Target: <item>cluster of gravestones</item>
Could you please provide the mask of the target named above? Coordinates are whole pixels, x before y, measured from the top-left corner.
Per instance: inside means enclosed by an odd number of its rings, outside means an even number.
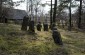
[[[34,21],[30,21],[28,17],[24,17],[23,20],[21,30],[27,31],[25,30],[27,30],[27,26],[29,26],[29,31],[35,32],[34,29],[35,29],[34,26]],[[37,27],[37,30],[40,31],[41,31],[42,27],[42,26],[41,22],[39,22],[36,27]],[[44,23],[43,25],[44,29],[44,31],[48,31],[48,24]]]
[[[43,29],[44,31],[48,31],[49,29],[48,24],[46,23],[43,24]],[[42,27],[41,23],[40,21],[37,25],[37,30],[40,31],[41,31]]]
[[[27,26],[29,26],[29,31],[34,32],[35,32],[34,23],[34,21],[30,21],[28,17],[24,17],[21,30],[27,31]],[[53,24],[52,27],[53,27],[52,30],[52,36],[54,40],[55,43],[59,45],[63,45],[60,33],[58,31],[55,24]],[[40,31],[41,31],[42,27],[41,22],[39,22],[36,27],[37,27],[37,30]],[[48,29],[48,24],[46,23],[43,24],[44,29],[42,30],[47,31],[48,31],[49,27]],[[29,24],[28,25],[28,23],[29,23]]]
[[[35,27],[34,29],[35,24],[34,26],[34,21],[30,21],[29,18],[30,17],[24,17],[23,20],[21,30],[27,31],[25,30],[27,30],[27,26],[29,26],[29,31],[34,32],[35,32]],[[41,31],[42,27],[42,25],[40,21],[36,26],[38,31]],[[45,23],[44,25],[43,23],[44,31],[48,31],[49,27],[48,29],[48,24]]]

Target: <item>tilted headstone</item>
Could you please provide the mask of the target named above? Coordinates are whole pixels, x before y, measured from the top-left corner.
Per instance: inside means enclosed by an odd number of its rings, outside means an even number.
[[[53,31],[52,35],[55,43],[59,45],[63,45],[63,44],[60,33],[56,30],[58,29],[54,27],[52,31]]]

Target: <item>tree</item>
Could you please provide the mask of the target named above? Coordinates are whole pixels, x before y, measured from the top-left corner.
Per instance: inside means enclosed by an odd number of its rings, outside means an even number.
[[[62,2],[62,0],[60,1],[63,3],[59,4],[63,6],[63,10],[65,8],[69,9],[69,21],[68,30],[71,31],[72,27],[72,19],[71,14],[72,16],[71,12],[71,8],[76,7],[78,6],[74,4],[74,0],[63,0]]]
[[[69,25],[68,29],[70,32],[72,27],[71,24],[72,26],[71,19],[72,21],[71,14],[71,0],[70,1],[69,12]]]
[[[57,0],[55,0],[54,8],[53,19],[53,24],[56,24],[56,12],[57,4]]]
[[[80,7],[79,11],[79,15],[78,24],[78,28],[81,28],[81,21],[82,9],[82,0],[80,0],[80,6],[78,7]]]
[[[30,8],[29,6],[30,10],[29,12],[32,14],[30,14],[31,16],[30,17],[31,19],[29,23],[30,23],[29,26],[29,31],[34,32],[35,32],[34,23],[34,16],[33,18],[34,14],[35,8],[34,10],[35,6],[33,5],[36,5],[36,14],[37,16],[37,11],[38,1],[40,0],[32,0],[28,1],[31,3],[29,4]]]
[[[52,20],[53,22],[52,17],[52,0],[51,1],[51,5],[50,16],[50,27],[52,30]]]
[[[57,4],[57,0],[55,0],[54,9],[53,18],[53,22],[52,26],[53,24],[52,31],[53,31],[52,35],[55,43],[59,45],[63,45],[62,41],[61,36],[56,27],[56,14]]]
[[[8,8],[9,8],[13,6],[13,4],[12,0],[0,0],[0,22],[4,22],[8,19],[5,20],[6,17],[4,16],[8,13],[5,12],[7,7]]]
[[[0,0],[0,19],[4,21],[5,21],[3,17],[7,18],[8,16],[7,17],[8,11],[9,10],[11,9],[9,8],[14,8],[12,7],[16,5],[17,4],[19,4],[25,1],[21,1],[13,2],[13,0]],[[18,5],[18,6],[19,6],[20,5]]]
[[[40,5],[40,2],[41,0],[37,0],[35,1],[35,13],[36,15],[35,16],[37,17],[35,18],[35,23],[37,23],[38,22],[37,19],[38,19],[38,10],[39,10],[39,5]],[[39,22],[41,22],[39,21]]]
[[[0,0],[0,17],[2,13],[2,0]]]

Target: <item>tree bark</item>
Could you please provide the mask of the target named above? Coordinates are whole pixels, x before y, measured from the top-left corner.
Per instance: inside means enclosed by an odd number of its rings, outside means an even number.
[[[71,14],[71,0],[70,0],[70,4],[69,11],[69,24],[68,29],[70,32],[72,27],[71,24],[72,19]]]
[[[2,0],[0,0],[0,17],[2,14]]]
[[[54,8],[53,19],[53,23],[56,24],[56,14],[57,4],[57,0],[55,0]]]
[[[50,27],[52,30],[52,20],[53,22],[52,17],[52,0],[51,1],[51,5],[50,16]]]
[[[0,22],[3,22],[1,21],[2,17],[2,0],[0,0]]]
[[[79,13],[78,25],[78,28],[81,28],[81,21],[82,9],[82,0],[80,0],[80,4]]]
[[[52,31],[52,36],[54,40],[55,43],[59,45],[63,45],[62,41],[61,36],[56,27],[56,12],[57,4],[57,0],[55,0],[54,9],[53,20],[52,29],[53,33]]]

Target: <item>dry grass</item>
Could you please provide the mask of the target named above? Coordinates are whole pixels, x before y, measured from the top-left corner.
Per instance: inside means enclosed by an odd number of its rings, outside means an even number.
[[[64,44],[65,48],[68,49],[71,55],[85,55],[85,33],[73,31],[68,31],[60,29],[59,30],[62,35],[62,37]]]
[[[67,55],[68,54],[67,51],[63,51],[65,50],[67,49],[65,49],[61,47],[60,47],[54,43],[52,38],[50,30],[49,32],[40,31],[42,32],[36,31],[36,33],[34,34],[30,33],[27,31],[21,31],[20,28],[22,28],[18,25],[8,24],[9,25],[5,24],[0,24],[0,54],[3,55],[57,55],[55,54],[59,55],[63,55],[62,54],[65,53],[64,55]]]
[[[75,32],[71,32],[60,29],[59,30],[62,35],[63,43],[64,41],[64,46],[62,47],[55,44],[52,38],[52,36],[51,31],[46,32],[42,31],[40,32],[36,30],[36,33],[34,34],[32,34],[27,31],[23,31],[19,30],[21,29],[21,26],[20,25],[8,24],[0,24],[0,54],[3,55],[85,55],[85,46],[84,48],[85,42],[85,36],[84,36],[85,34],[80,32],[76,33]]]

